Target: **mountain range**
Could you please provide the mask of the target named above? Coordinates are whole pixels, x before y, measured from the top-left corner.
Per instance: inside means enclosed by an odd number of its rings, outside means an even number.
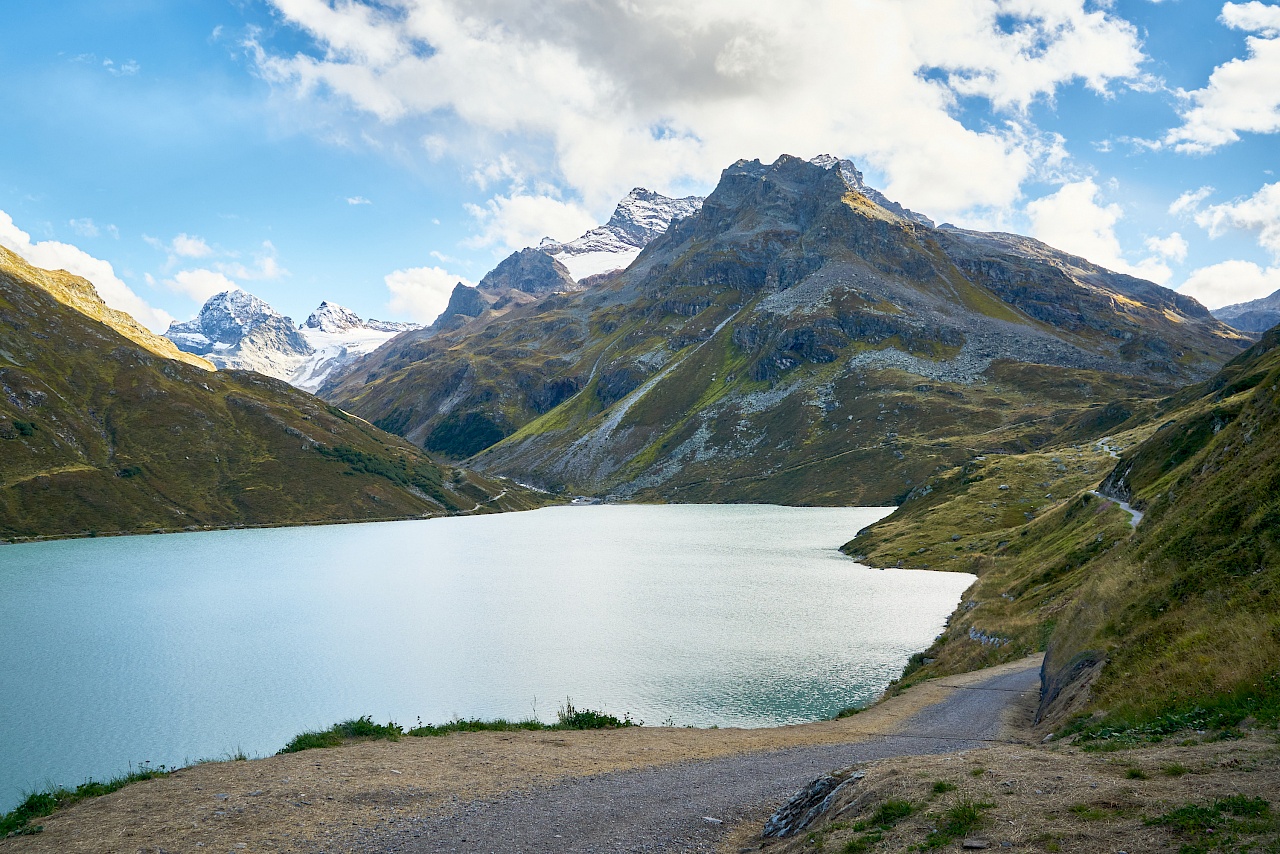
[[[202,307],[197,317],[187,322],[171,324],[164,336],[185,352],[202,356],[217,367],[250,370],[285,381],[301,389],[313,391],[335,370],[372,351],[401,332],[421,327],[415,324],[362,319],[344,307],[324,301],[299,327],[260,299],[240,289],[233,289],[214,295]]]
[[[320,395],[417,444],[485,471],[574,493],[660,500],[878,504],[906,495],[937,469],[953,466],[977,451],[1031,448],[1083,421],[1105,423],[1108,403],[1118,398],[1154,398],[1211,374],[1249,343],[1193,299],[1016,235],[939,227],[868,188],[853,164],[826,156],[810,161],[785,156],[770,165],[744,160],[730,166],[702,205],[648,244],[625,270],[582,283],[535,249],[516,254],[489,275],[459,323],[403,336],[330,377]]]

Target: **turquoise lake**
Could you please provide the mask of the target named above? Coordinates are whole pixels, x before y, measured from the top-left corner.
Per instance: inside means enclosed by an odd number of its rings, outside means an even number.
[[[867,569],[836,549],[888,508],[792,508],[752,505],[556,507],[524,513],[402,522],[91,539],[0,547],[0,811],[16,805],[24,791],[109,777],[145,762],[172,766],[235,754],[270,755],[297,733],[365,714],[407,725],[460,717],[553,719],[567,696],[578,706],[629,715],[648,724],[757,727],[814,720],[874,698],[941,630],[973,576],[956,573]]]

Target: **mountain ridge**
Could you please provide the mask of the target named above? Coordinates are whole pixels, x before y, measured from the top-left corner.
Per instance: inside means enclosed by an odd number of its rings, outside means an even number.
[[[1045,441],[1033,420],[1062,425],[1106,394],[1153,397],[1210,374],[1245,343],[1190,298],[1104,269],[1031,240],[942,228],[881,205],[853,184],[855,171],[784,156],[772,165],[742,160],[728,167],[696,215],[680,219],[645,248],[628,268],[581,292],[555,294],[424,341],[401,341],[354,365],[322,394],[378,424],[436,452],[548,487],[621,498],[881,503],[909,490],[933,466],[959,459],[978,428],[1003,430],[994,445]],[[882,473],[837,483],[839,466],[817,461],[838,458]],[[1073,372],[1049,381],[1037,375],[1045,366]]]

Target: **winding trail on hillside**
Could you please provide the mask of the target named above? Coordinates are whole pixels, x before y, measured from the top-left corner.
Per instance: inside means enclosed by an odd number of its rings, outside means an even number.
[[[821,773],[868,761],[900,756],[956,752],[1005,741],[1005,716],[1020,700],[1039,691],[1038,670],[1030,660],[1023,666],[965,685],[957,685],[945,699],[910,716],[894,732],[848,743],[786,748],[694,762],[682,762],[576,778],[491,799],[462,802],[450,813],[399,820],[388,829],[357,831],[352,842],[356,850],[378,854],[432,854],[440,852],[522,852],[526,854],[617,852],[712,852],[730,826],[774,808]]]

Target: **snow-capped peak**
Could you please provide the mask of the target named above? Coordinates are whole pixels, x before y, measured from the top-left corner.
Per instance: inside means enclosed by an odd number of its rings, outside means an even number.
[[[882,207],[904,218],[933,228],[936,224],[927,217],[888,199],[878,190],[867,185],[862,174],[851,161],[828,154],[823,154],[812,158],[809,162],[824,169],[838,169],[846,184],[852,189],[867,197]]]
[[[628,266],[645,246],[668,229],[674,220],[694,214],[700,209],[703,201],[701,197],[670,198],[644,188],[634,188],[618,205],[607,223],[591,230],[574,240],[562,243],[546,238],[537,247],[565,265],[575,280]]]
[[[301,328],[318,330],[328,333],[336,333],[351,329],[366,327],[364,321],[352,311],[340,305],[322,301],[318,308],[308,316]]]
[[[205,302],[196,318],[184,323],[172,323],[165,335],[171,338],[175,335],[201,335],[213,342],[234,344],[251,330],[276,319],[286,319],[264,301],[240,289],[236,288],[212,296]]]

